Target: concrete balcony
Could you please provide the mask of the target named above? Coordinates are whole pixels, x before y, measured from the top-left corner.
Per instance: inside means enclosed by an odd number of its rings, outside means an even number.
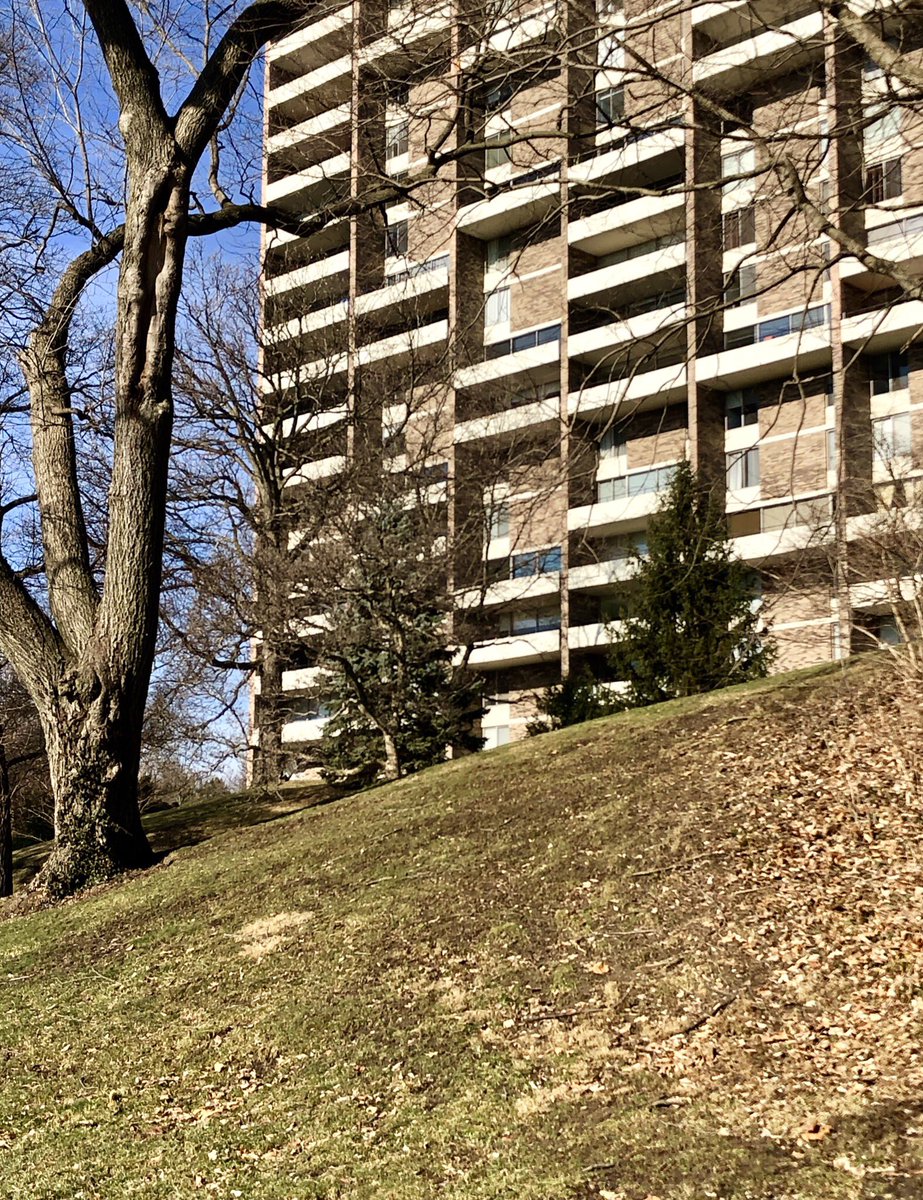
[[[841,324],[843,342],[868,352],[876,352],[898,348],[909,340],[915,339],[923,323],[923,301],[908,301],[846,318]]]
[[[351,118],[351,107],[349,103],[344,103],[272,135],[266,140],[266,151],[269,156],[318,140],[322,146],[333,132],[347,126]]]
[[[612,356],[613,352],[635,341],[655,339],[677,324],[687,319],[687,304],[680,303],[622,320],[618,320],[570,336],[568,346],[569,357],[592,363],[603,361]]]
[[[697,381],[719,386],[719,390],[731,390],[783,375],[797,367],[802,370],[825,366],[829,362],[831,350],[829,328],[823,327],[803,331],[702,357],[696,364]]]
[[[360,347],[357,352],[357,363],[361,365],[393,358],[395,364],[406,361],[418,352],[445,344],[448,336],[448,320],[441,320],[387,338],[372,342]]]
[[[323,668],[315,667],[307,667],[282,672],[282,692],[295,692],[309,690],[317,686],[324,676],[328,674]]]
[[[491,34],[487,40],[488,53],[504,56],[512,54],[536,42],[543,40],[554,27],[558,16],[558,6],[555,0],[550,0],[530,10],[510,17],[508,23]]]
[[[621,622],[613,622],[608,626],[601,622],[587,624],[570,627],[568,631],[568,645],[571,650],[584,650],[604,648],[611,644],[614,635],[620,628]]]
[[[319,741],[322,737],[328,718],[316,717],[314,718],[303,718],[285,723],[282,727],[281,738],[283,745],[288,745]]]
[[[544,597],[557,596],[560,589],[560,575],[556,573],[544,573],[521,578],[500,579],[483,589],[479,588],[467,589],[459,592],[456,597],[458,608],[469,609],[483,606],[488,607],[504,604],[519,603]]]
[[[434,347],[445,344],[448,336],[448,321],[441,320],[360,346],[356,352],[356,364],[361,366],[391,358],[397,366],[410,359],[413,355]],[[348,355],[346,350],[328,357],[304,364],[302,368],[282,373],[274,382],[272,390],[283,391],[297,383],[334,377],[348,369]]]
[[[619,287],[625,287],[638,281],[654,279],[659,275],[683,266],[686,261],[686,242],[679,242],[674,245],[661,248],[614,265],[604,267],[570,278],[568,282],[568,299],[573,300],[596,296]]]
[[[500,357],[473,364],[456,372],[455,387],[462,388],[487,383],[560,362],[561,352],[561,341],[554,341],[545,344]]]
[[[684,363],[640,372],[622,379],[607,382],[571,394],[568,398],[568,415],[588,415],[592,413],[616,411],[622,406],[629,406],[632,412],[643,411],[656,408],[685,399],[687,384],[686,368]]]
[[[514,230],[537,222],[552,212],[561,204],[561,186],[557,176],[517,185],[514,181],[510,187],[468,205],[459,211],[455,224],[461,232],[480,239],[489,240]]]
[[[614,585],[626,582],[632,578],[635,572],[634,561],[626,555],[618,558],[571,568],[568,574],[568,586],[571,591],[595,592],[608,590]]]
[[[285,418],[277,428],[271,424],[261,427],[267,436],[275,436],[286,439],[298,433],[312,433],[328,428],[346,419],[348,412],[346,404],[317,412],[302,414],[296,417]],[[275,390],[268,381],[263,380],[263,394],[270,394]]]
[[[346,458],[342,454],[312,461],[304,464],[287,477],[284,484],[286,488],[295,486],[312,481],[331,477],[343,471],[346,465]]]
[[[265,285],[267,295],[278,296],[290,291],[315,285],[320,281],[341,274],[348,278],[349,264],[349,250],[345,249],[334,254],[293,270],[266,280]],[[343,285],[348,287],[348,281]]]
[[[568,230],[568,244],[597,257],[665,235],[682,227],[686,198],[681,192],[662,196],[643,196],[570,223]]]
[[[568,511],[568,532],[590,531],[601,535],[634,529],[643,528],[650,516],[657,511],[662,499],[662,492],[652,492],[574,508]]]
[[[472,650],[469,660],[470,666],[475,669],[489,669],[502,667],[508,665],[523,665],[555,660],[560,654],[560,630],[554,629],[531,634],[492,639],[480,643]]]
[[[305,74],[269,91],[266,103],[275,118],[299,123],[316,116],[323,111],[349,102],[351,93],[352,60],[348,53],[326,62]]]
[[[447,264],[432,271],[422,271],[418,274],[402,276],[395,282],[358,297],[355,306],[357,316],[367,316],[399,304],[421,300],[426,297],[436,297],[448,287],[449,269]],[[350,311],[347,299],[339,299],[326,306],[272,327],[268,331],[268,339],[274,343],[294,338],[335,325],[346,320]]]
[[[447,41],[451,27],[451,5],[444,0],[428,7],[415,3],[400,5],[389,12],[388,33],[360,50],[360,65],[367,65],[374,62],[382,68],[385,64],[398,65],[419,61],[421,55]]]
[[[488,438],[504,438],[524,429],[546,428],[560,422],[560,400],[556,397],[516,407],[459,423],[455,426],[454,439],[457,444]]]
[[[302,74],[319,66],[332,57],[344,54],[349,48],[353,15],[352,5],[349,4],[327,14],[270,45],[267,50],[267,59],[271,65],[293,74]]]
[[[811,526],[802,524],[768,532],[730,538],[730,544],[735,556],[748,563],[758,563],[772,558],[803,551],[813,546],[824,544],[830,539],[823,532]]]
[[[703,85],[723,91],[738,90],[779,71],[794,72],[811,59],[823,53],[824,15],[818,10],[777,28],[770,28],[718,50],[698,60],[693,66],[693,80],[695,85]]]
[[[315,165],[267,184],[265,188],[266,203],[298,210],[321,203],[329,195],[348,187],[350,167],[350,155],[344,152],[325,159]]]
[[[624,144],[602,154],[598,154],[572,166],[569,172],[569,183],[575,187],[598,182],[609,177],[641,175],[653,181],[657,174],[654,169],[662,158],[676,159],[676,165],[680,166],[680,152],[684,146],[685,132],[682,127],[655,130],[647,135],[635,138]]]

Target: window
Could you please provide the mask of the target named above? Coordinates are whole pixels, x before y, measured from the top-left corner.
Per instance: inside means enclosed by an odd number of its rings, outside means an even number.
[[[491,343],[485,347],[485,355],[487,359],[493,359],[554,342],[560,341],[561,325],[557,323],[543,328],[517,335],[513,338]]]
[[[765,341],[825,325],[829,319],[829,306],[817,306],[812,308],[760,323],[757,329],[757,341]]]
[[[500,725],[498,726],[490,726],[482,728],[482,735],[484,739],[484,744],[483,749],[488,750],[495,749],[508,744],[510,740],[510,725]]]
[[[560,383],[556,380],[550,380],[511,392],[504,398],[505,402],[504,407],[515,408],[539,402],[555,399],[560,396]]]
[[[826,432],[826,467],[828,472],[835,472],[837,469],[838,461],[837,438],[835,429],[828,429]]]
[[[509,258],[512,248],[512,240],[510,236],[506,236],[489,240],[486,244],[485,255],[485,270],[491,271],[505,272],[508,268]]]
[[[725,423],[728,430],[754,425],[758,424],[759,406],[759,393],[751,389],[728,392],[725,403],[726,419]]]
[[[732,538],[756,535],[761,532],[760,509],[753,509],[727,515],[728,536]]]
[[[864,142],[867,149],[897,139],[901,136],[902,114],[901,109],[894,107],[886,110],[870,122],[864,131]]]
[[[556,609],[542,609],[538,611],[505,613],[500,615],[500,631],[502,636],[517,635],[525,635],[559,629],[561,624],[560,612]]]
[[[394,158],[408,153],[409,147],[409,122],[406,118],[399,122],[389,126],[386,132],[385,153],[386,158]]]
[[[756,333],[756,326],[750,325],[726,331],[724,335],[724,349],[732,349],[754,344]]]
[[[653,253],[659,250],[681,244],[684,240],[683,236],[675,233],[669,233],[648,241],[637,243],[625,248],[600,256],[597,260],[597,266],[602,267],[616,265]]]
[[[757,270],[755,264],[742,264],[726,275],[724,286],[724,301],[727,306],[732,307],[743,303],[754,296],[757,291]]]
[[[619,68],[624,66],[624,49],[620,39],[616,35],[608,34],[600,38],[598,45],[598,66],[604,68]]]
[[[597,125],[601,127],[607,127],[618,123],[624,115],[624,91],[620,88],[609,88],[596,93]]]
[[[887,468],[894,460],[908,457],[911,453],[911,420],[909,411],[878,419],[872,421],[873,446],[876,465],[880,468]]]
[[[753,147],[747,147],[740,150],[722,156],[721,163],[721,171],[722,179],[726,181],[723,188],[726,192],[738,187],[755,170],[756,162],[755,151]]]
[[[509,324],[510,318],[510,290],[507,286],[495,290],[488,294],[485,309],[485,326],[490,327]]]
[[[755,242],[755,207],[751,204],[744,208],[724,214],[722,222],[723,249],[726,251]]]
[[[759,458],[759,447],[752,447],[743,451],[727,454],[727,481],[729,490],[735,492],[749,488],[757,487],[760,481]]]
[[[488,89],[484,97],[484,107],[486,112],[493,113],[500,111],[507,107],[509,102],[514,94],[515,90],[512,81],[506,80],[501,83]]]
[[[902,162],[899,157],[887,161],[871,165],[866,169],[865,194],[866,204],[877,205],[884,201],[898,198],[903,194],[902,173]]]
[[[605,503],[615,500],[663,491],[670,486],[676,470],[675,466],[669,466],[638,471],[628,475],[599,481],[597,487],[597,503]]]
[[[624,434],[613,428],[608,428],[599,439],[599,458],[624,457],[626,452],[626,440]]]
[[[881,647],[902,645],[904,640],[902,631],[895,617],[883,615],[873,621],[873,630]]]
[[[486,143],[485,156],[485,169],[490,170],[502,167],[512,162],[511,149],[508,144],[499,144],[509,137],[509,133],[505,132],[488,135],[485,139]]]
[[[510,532],[510,508],[508,502],[501,502],[492,508],[490,514],[490,540],[503,537],[508,537]]]
[[[386,255],[392,257],[406,256],[408,249],[408,233],[409,223],[407,219],[394,222],[387,226],[385,232],[385,245]]]
[[[869,359],[870,390],[872,395],[878,395],[904,389],[909,386],[909,360],[906,352],[896,351],[875,356]]]
[[[511,578],[525,578],[539,574],[560,572],[562,568],[562,550],[560,546],[514,555],[511,561]]]

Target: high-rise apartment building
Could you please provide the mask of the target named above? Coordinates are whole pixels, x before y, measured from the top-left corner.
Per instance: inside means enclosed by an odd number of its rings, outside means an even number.
[[[600,662],[633,560],[677,462],[686,458],[723,498],[735,551],[751,566],[783,668],[844,656],[860,627],[884,639],[892,635],[886,587],[870,568],[847,563],[876,509],[913,499],[907,483],[923,464],[923,359],[913,344],[923,317],[913,278],[923,259],[923,116],[911,90],[884,68],[875,47],[898,48],[904,62],[923,65],[923,27],[897,4],[855,3],[874,38],[871,50],[820,4],[780,0],[572,3],[568,0],[355,0],[318,6],[312,22],[269,49],[265,203],[320,219],[293,233],[268,235],[264,249],[267,404],[286,419],[296,466],[288,490],[341,471],[358,447],[378,446],[382,470],[424,469],[445,524],[447,568],[457,600],[457,638],[472,645],[470,664],[488,680],[487,743],[494,746],[522,734],[535,691],[577,667]],[[292,707],[284,736],[292,745],[316,736],[322,718],[305,699],[313,677],[309,654],[282,677]]]

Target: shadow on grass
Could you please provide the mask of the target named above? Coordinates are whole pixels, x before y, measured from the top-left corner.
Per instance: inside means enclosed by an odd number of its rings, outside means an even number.
[[[247,792],[211,797],[145,815],[143,821],[157,861],[180,849],[193,846],[229,831],[262,824],[308,809],[331,803],[344,794],[320,784],[258,792]],[[51,841],[29,843],[17,848],[14,855],[14,884],[17,890],[26,886],[41,869],[51,849]]]

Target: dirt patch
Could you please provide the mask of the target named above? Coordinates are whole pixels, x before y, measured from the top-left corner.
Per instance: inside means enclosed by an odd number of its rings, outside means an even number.
[[[270,917],[260,918],[245,925],[234,935],[234,939],[239,943],[241,956],[258,961],[273,953],[289,940],[292,934],[311,922],[316,914],[310,911],[301,912],[283,912]]]

